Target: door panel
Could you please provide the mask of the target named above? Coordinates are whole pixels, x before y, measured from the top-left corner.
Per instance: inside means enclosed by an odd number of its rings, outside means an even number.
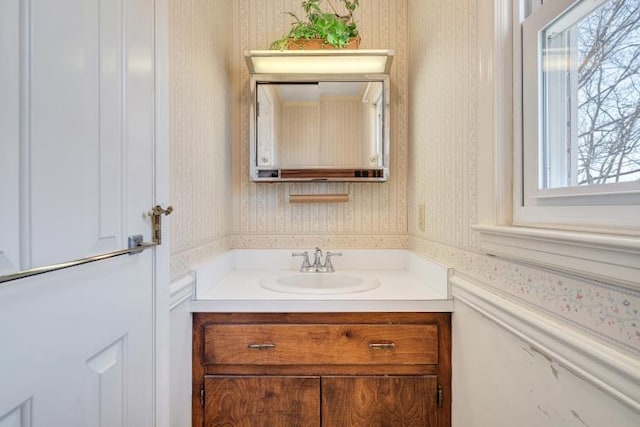
[[[152,426],[153,373],[151,289],[150,252],[138,255],[121,257],[91,265],[86,265],[17,281],[0,288],[0,339],[2,350],[0,401],[0,419],[23,402],[32,400],[33,426],[86,426],[101,425],[96,418],[95,402],[111,402],[116,406],[101,406],[101,412],[122,411],[127,423],[106,425]],[[96,387],[97,361],[101,355],[110,354],[109,347],[120,348],[114,367],[106,363],[109,369],[122,367],[121,381],[123,389],[113,386]],[[124,401],[117,400],[118,392],[125,397]],[[131,276],[138,277],[135,283]]]
[[[111,345],[95,355],[87,361],[88,372],[87,379],[87,426],[112,426],[123,425],[125,394],[125,374],[124,360],[126,356],[126,336],[119,339]]]
[[[20,215],[19,189],[20,131],[20,88],[19,81],[20,63],[19,59],[20,45],[20,39],[17,25],[20,21],[20,11],[19,2],[15,1],[3,1],[0,7],[0,60],[0,176],[0,199],[2,205],[0,212],[0,274],[7,274],[20,269],[19,219]]]
[[[118,1],[88,1],[66,0],[62,2],[32,2],[23,31],[29,42],[29,50],[24,52],[26,69],[21,74],[22,86],[29,87],[25,110],[30,125],[24,143],[28,146],[29,156],[23,164],[28,171],[29,191],[22,196],[28,198],[30,239],[24,243],[30,247],[28,265],[38,266],[61,262],[119,248],[124,240],[122,234],[122,147],[129,141],[121,123],[126,100],[122,78],[123,40],[122,3]]]
[[[317,426],[320,418],[320,377],[229,377],[207,376],[205,380],[205,399],[204,419],[205,426],[266,427],[278,427],[282,426],[295,427]]]
[[[148,242],[151,238],[151,224],[147,214],[154,204],[154,0],[9,0],[0,2],[0,113],[0,155],[0,197],[9,204],[0,214],[0,274],[70,260],[127,247],[127,236],[142,233]],[[20,425],[47,426],[153,426],[154,372],[154,252],[146,251],[136,255],[119,257],[0,285],[0,427],[19,419]]]
[[[98,72],[97,76],[99,92],[98,111],[98,160],[99,168],[96,188],[98,197],[97,242],[92,251],[104,252],[119,245],[122,240],[122,201],[121,192],[123,187],[122,176],[122,148],[126,143],[126,135],[123,128],[123,100],[124,82],[122,76],[123,46],[123,10],[121,1],[100,1],[99,6],[99,33]]]
[[[436,426],[436,403],[437,381],[435,376],[415,376],[411,377],[393,376],[376,376],[352,377],[322,377],[322,425],[329,427],[383,426],[414,427],[421,427]]]

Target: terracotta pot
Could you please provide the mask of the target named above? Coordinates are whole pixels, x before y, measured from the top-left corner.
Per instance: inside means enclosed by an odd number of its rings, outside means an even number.
[[[333,49],[359,49],[360,39],[359,37],[355,37],[350,39],[346,46],[343,48],[337,48],[332,45],[327,43],[322,39],[309,39],[289,40],[287,47],[287,49],[292,50],[310,50]]]

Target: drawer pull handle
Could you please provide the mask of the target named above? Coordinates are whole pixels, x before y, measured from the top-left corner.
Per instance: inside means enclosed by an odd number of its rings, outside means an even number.
[[[276,345],[271,343],[268,343],[264,344],[248,344],[248,348],[250,349],[261,350],[273,348],[277,347],[276,346]]]
[[[388,343],[370,343],[368,344],[369,348],[373,349],[384,350],[390,350],[394,348],[395,344],[392,342]]]

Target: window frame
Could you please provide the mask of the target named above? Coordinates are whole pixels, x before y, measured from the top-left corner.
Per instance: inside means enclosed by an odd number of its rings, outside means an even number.
[[[487,106],[477,103],[479,150],[492,149],[491,171],[479,170],[479,223],[472,228],[480,233],[480,248],[489,254],[525,263],[633,288],[640,289],[640,207],[637,183],[620,183],[614,192],[611,184],[538,190],[539,177],[537,135],[535,149],[525,145],[525,129],[537,129],[538,94],[537,53],[535,67],[531,65],[532,57],[527,58],[525,42],[531,50],[531,28],[527,28],[529,35],[525,37],[524,19],[525,1],[492,0],[494,11],[488,18],[494,20],[490,30],[481,31],[487,25],[480,22],[479,41],[480,57],[487,56],[496,74],[480,84],[479,97],[486,82],[486,92],[492,91],[492,130],[487,130],[483,124]],[[544,6],[552,6],[557,16],[577,0],[547,0]],[[539,26],[548,19],[539,8],[528,17],[530,26]],[[530,83],[532,69],[536,74],[535,85]],[[527,105],[524,99],[534,99],[536,103]],[[499,169],[511,163],[512,167],[505,171]],[[536,52],[539,39],[535,36]],[[511,78],[500,78],[500,73]]]
[[[522,200],[515,213],[514,224],[518,225],[547,227],[640,236],[640,182],[631,182],[573,187],[547,188],[539,189],[543,166],[539,154],[540,133],[545,130],[539,123],[542,107],[541,85],[542,81],[540,69],[541,59],[541,42],[539,32],[566,11],[581,8],[591,11],[603,4],[606,0],[556,0],[546,2],[522,22],[522,67],[514,66],[514,72],[521,73],[523,81],[528,83],[522,86],[521,107],[523,122],[522,142],[523,148],[522,173],[523,177],[523,189]],[[518,106],[514,105],[515,112]]]

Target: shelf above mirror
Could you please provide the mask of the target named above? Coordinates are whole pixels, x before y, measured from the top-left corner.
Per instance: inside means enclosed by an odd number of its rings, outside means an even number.
[[[250,74],[389,74],[394,54],[394,50],[386,49],[324,49],[320,50],[253,50],[245,51],[245,57]]]

